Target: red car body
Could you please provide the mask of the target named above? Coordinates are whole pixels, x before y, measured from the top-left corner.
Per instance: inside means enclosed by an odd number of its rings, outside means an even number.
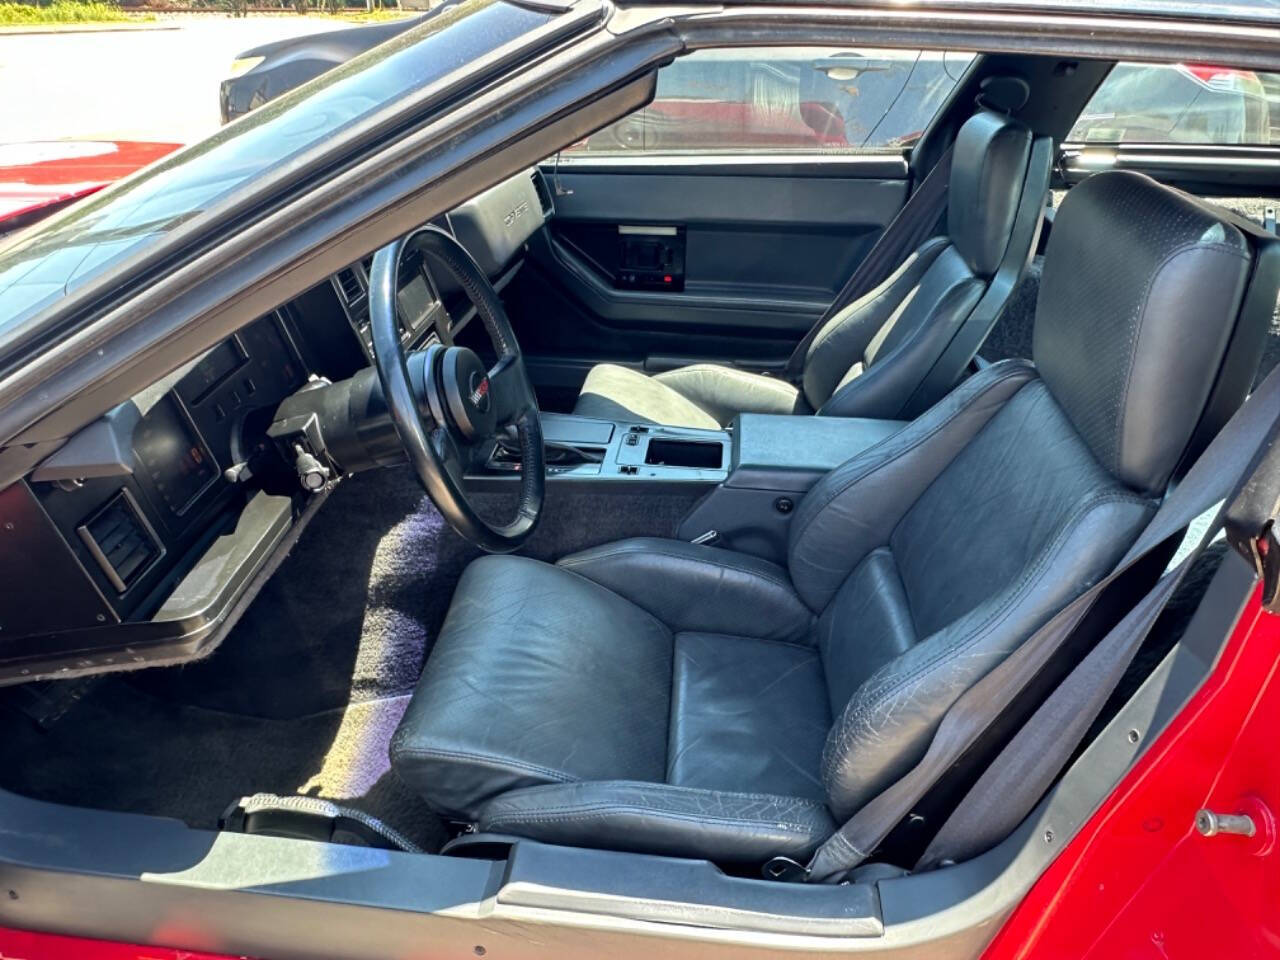
[[[19,143],[0,145],[0,233],[26,226],[87,195],[91,194],[178,149],[182,144],[153,142],[68,140]]]

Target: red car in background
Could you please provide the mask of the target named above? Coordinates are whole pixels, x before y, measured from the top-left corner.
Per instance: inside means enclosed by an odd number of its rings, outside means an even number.
[[[33,223],[171,153],[183,145],[176,143],[66,140],[0,144],[0,236]]]

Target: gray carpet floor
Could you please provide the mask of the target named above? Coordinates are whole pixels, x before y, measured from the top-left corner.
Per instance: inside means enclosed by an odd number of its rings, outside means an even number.
[[[350,478],[340,484],[231,634],[211,656],[194,664],[111,676],[86,684],[82,696],[53,721],[38,724],[18,709],[18,697],[0,697],[8,735],[0,739],[0,784],[21,794],[62,803],[175,817],[197,827],[213,827],[229,802],[256,791],[327,797],[380,817],[428,850],[445,840],[445,828],[389,768],[386,747],[418,679],[463,568],[480,553],[450,530],[406,469],[393,469]],[[543,559],[627,536],[669,534],[695,499],[695,494],[628,496],[581,494],[552,488],[540,527],[522,552]],[[500,517],[509,505],[504,496],[484,496],[482,510]]]

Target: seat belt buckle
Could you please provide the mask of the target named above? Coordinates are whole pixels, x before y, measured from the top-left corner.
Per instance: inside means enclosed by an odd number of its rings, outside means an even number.
[[[1275,521],[1268,523],[1262,534],[1254,538],[1253,547],[1262,581],[1262,607],[1267,613],[1280,614],[1280,540],[1277,536]]]
[[[1271,434],[1261,456],[1251,467],[1251,474],[1225,512],[1223,526],[1228,543],[1250,566],[1262,582],[1262,607],[1267,613],[1280,615],[1280,532],[1277,528],[1280,524],[1280,426],[1273,425]]]
[[[1261,581],[1262,587],[1261,604],[1264,611],[1273,614],[1280,614],[1280,539],[1277,535],[1276,519],[1270,519],[1249,531],[1232,522],[1233,518],[1229,512],[1227,519],[1226,531],[1228,542],[1249,564]]]

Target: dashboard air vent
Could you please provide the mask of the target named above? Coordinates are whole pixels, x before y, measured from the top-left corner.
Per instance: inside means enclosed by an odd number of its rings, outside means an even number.
[[[548,218],[554,213],[554,206],[550,189],[546,179],[541,170],[535,168],[531,174],[534,188],[538,198],[544,218]]]
[[[360,278],[354,268],[348,267],[338,272],[335,277],[335,283],[345,302],[349,305],[353,304],[363,296],[364,290]]]
[[[122,490],[109,503],[84,524],[77,528],[77,533],[116,591],[123,594],[164,552],[153,530],[143,517],[128,490]]]

